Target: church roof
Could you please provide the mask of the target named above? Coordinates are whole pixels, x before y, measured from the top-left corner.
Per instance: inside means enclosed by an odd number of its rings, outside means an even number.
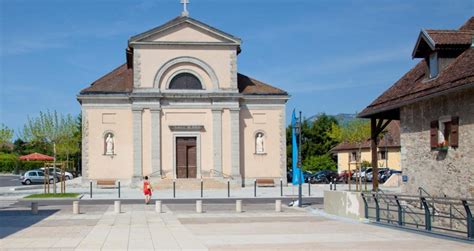
[[[80,94],[110,94],[131,93],[133,88],[133,69],[127,67],[127,64],[123,64],[102,77],[95,81],[87,88],[81,90]]]
[[[137,44],[142,43],[151,43],[146,41],[146,39],[155,35],[166,32],[168,30],[183,24],[189,24],[195,27],[199,27],[201,29],[206,30],[211,33],[218,37],[222,38],[227,41],[231,44],[236,45],[239,53],[240,50],[241,39],[237,37],[218,29],[199,21],[188,16],[179,16],[175,18],[164,24],[137,35],[133,36],[129,39],[129,45]],[[177,41],[173,42],[168,41],[166,42],[161,42],[163,43],[193,44],[192,42],[181,42]],[[154,42],[154,44],[159,44],[160,42]]]
[[[132,92],[133,88],[133,69],[127,67],[127,64],[123,64],[92,83],[88,88],[81,90],[80,95],[101,94],[127,94]],[[242,74],[238,73],[238,85],[239,93],[250,95],[288,95],[288,93],[282,90]]]
[[[458,56],[445,68],[439,72],[437,77],[429,80],[425,78],[426,75],[427,61],[423,59],[382,94],[361,112],[358,116],[364,118],[368,118],[384,114],[394,119],[398,119],[397,111],[400,107],[424,98],[431,97],[462,88],[474,88],[474,46],[466,49]],[[461,33],[468,32],[474,36],[474,18],[471,18],[458,30],[462,32],[452,36],[453,32],[440,31],[435,34],[443,34],[438,37],[434,35],[434,40],[439,44],[455,44],[467,42]]]

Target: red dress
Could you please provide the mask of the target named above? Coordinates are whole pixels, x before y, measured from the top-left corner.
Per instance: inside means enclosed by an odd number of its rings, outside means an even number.
[[[150,181],[144,181],[144,188],[143,186],[144,194],[146,195],[150,195],[151,197],[152,193],[151,186],[149,182]]]

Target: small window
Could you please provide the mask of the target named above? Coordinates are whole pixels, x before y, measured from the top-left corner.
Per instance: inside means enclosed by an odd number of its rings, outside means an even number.
[[[202,86],[200,81],[197,77],[192,74],[188,73],[181,73],[177,75],[171,80],[171,81],[169,85],[169,89],[191,89],[198,90],[202,89]]]
[[[439,67],[438,62],[438,57],[436,52],[435,52],[431,54],[430,53],[429,60],[429,68],[430,78],[434,78],[438,76]]]
[[[36,172],[31,172],[30,171],[29,176],[38,176]]]
[[[358,158],[358,155],[356,151],[354,151],[350,153],[350,158],[349,156],[350,162],[356,162]]]
[[[382,151],[379,151],[378,158],[381,160],[386,160],[387,154],[388,153],[384,150],[380,150]]]
[[[44,173],[42,172],[38,172],[38,176],[43,176],[44,178]]]

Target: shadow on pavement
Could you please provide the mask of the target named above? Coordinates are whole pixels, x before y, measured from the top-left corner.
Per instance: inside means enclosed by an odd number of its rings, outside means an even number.
[[[43,210],[39,210],[37,215],[32,215],[31,210],[23,209],[19,209],[15,210],[0,210],[0,239],[4,238],[15,233],[27,228],[37,223],[59,211],[60,210],[47,209]]]

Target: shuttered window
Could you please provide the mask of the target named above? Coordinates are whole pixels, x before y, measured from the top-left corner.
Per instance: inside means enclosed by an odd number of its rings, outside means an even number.
[[[430,144],[432,149],[434,149],[438,147],[438,122],[437,120],[435,121],[431,121],[430,130]]]
[[[450,139],[450,146],[453,147],[458,147],[459,145],[459,117],[452,117],[451,123],[450,134],[451,132]]]
[[[449,146],[454,147],[459,147],[459,117],[455,116],[447,119],[445,118],[441,120],[433,121],[430,124],[430,143],[431,149],[445,148]]]

